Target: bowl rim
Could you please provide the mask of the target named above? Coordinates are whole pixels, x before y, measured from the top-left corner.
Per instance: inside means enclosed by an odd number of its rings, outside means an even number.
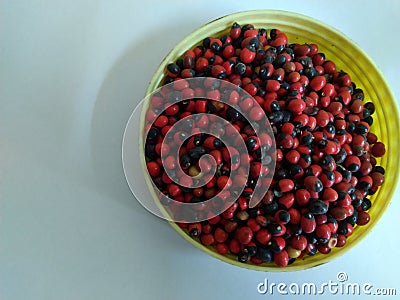
[[[295,12],[283,10],[278,10],[262,9],[260,10],[253,10],[241,11],[219,17],[204,24],[191,32],[172,48],[162,61],[153,76],[146,91],[146,97],[160,86],[161,81],[165,74],[165,65],[171,62],[182,54],[175,56],[174,50],[183,45],[194,36],[199,35],[199,33],[210,29],[215,25],[222,24],[228,21],[233,22],[250,16],[255,14],[259,15],[263,14],[266,19],[266,24],[268,24],[267,16],[278,15],[311,23],[324,29],[330,32],[351,46],[372,68],[381,81],[382,89],[385,89],[393,105],[395,117],[393,119],[398,130],[400,133],[399,116],[399,110],[396,104],[395,97],[387,81],[382,72],[376,64],[364,50],[355,42],[341,31],[326,23],[313,17]],[[391,202],[399,181],[399,177],[395,177],[395,182],[391,182],[391,188],[387,194],[388,198],[381,207],[381,213],[376,216],[368,225],[367,229],[362,231],[357,239],[353,239],[352,242],[330,254],[321,256],[321,259],[303,264],[295,264],[289,265],[283,268],[271,264],[265,265],[264,264],[258,265],[250,263],[242,263],[229,257],[213,251],[211,247],[203,245],[198,241],[192,238],[181,228],[174,221],[168,221],[171,227],[181,235],[186,240],[197,248],[211,256],[226,263],[242,268],[258,271],[269,272],[288,272],[304,270],[316,267],[322,265],[339,257],[346,253],[360,242],[367,234],[371,232],[383,215]],[[385,189],[390,188],[386,184]],[[143,106],[143,111],[147,108]],[[395,146],[398,148],[398,142]],[[400,166],[396,166],[398,170]]]

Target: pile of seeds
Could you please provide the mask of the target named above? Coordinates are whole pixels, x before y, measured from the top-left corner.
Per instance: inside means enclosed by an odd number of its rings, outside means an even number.
[[[383,183],[385,170],[378,165],[375,158],[385,155],[385,147],[369,129],[373,122],[374,104],[364,100],[363,91],[352,82],[349,74],[336,68],[335,63],[327,59],[315,44],[289,44],[287,36],[278,29],[257,29],[251,24],[241,26],[235,22],[228,35],[205,38],[201,45],[185,52],[183,56],[175,62],[168,65],[165,83],[173,82],[178,92],[194,98],[171,106],[162,105],[165,95],[157,94],[157,105],[150,106],[149,114],[155,114],[162,108],[163,112],[151,126],[146,139],[146,158],[148,171],[157,187],[166,195],[177,201],[195,203],[202,202],[218,194],[229,182],[230,157],[226,153],[226,147],[216,137],[200,134],[190,138],[186,135],[178,136],[175,142],[182,143],[180,161],[168,160],[167,166],[161,163],[161,146],[163,138],[174,123],[190,114],[205,113],[221,116],[237,127],[246,143],[252,168],[252,174],[244,184],[246,188],[228,210],[208,220],[194,223],[179,223],[191,236],[207,246],[213,246],[221,254],[233,254],[243,263],[250,261],[255,264],[275,262],[279,266],[283,267],[306,255],[314,255],[317,251],[326,255],[335,247],[343,247],[356,225],[363,226],[371,220],[368,211],[372,205],[368,196],[374,194]],[[273,129],[277,148],[271,154],[276,158],[276,167],[271,185],[261,202],[255,208],[249,208],[249,197],[260,173],[259,152],[260,141],[238,111],[224,103],[196,98],[198,91],[190,87],[185,79],[194,77],[211,77],[228,81],[244,89],[261,106]],[[181,187],[166,175],[165,168],[176,169],[179,164],[186,174],[195,177],[200,172],[197,163],[200,156],[207,153],[213,155],[219,166],[214,178],[204,187],[190,189]],[[243,110],[252,110],[253,102],[238,103]],[[208,86],[210,92],[220,87]],[[254,118],[261,112],[254,111]]]

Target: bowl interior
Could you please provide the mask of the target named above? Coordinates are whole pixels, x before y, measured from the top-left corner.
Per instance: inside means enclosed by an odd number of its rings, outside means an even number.
[[[161,86],[165,75],[166,66],[181,56],[185,51],[194,47],[208,36],[220,36],[228,33],[233,22],[237,22],[241,25],[250,23],[259,28],[271,29],[276,28],[286,33],[289,39],[289,43],[316,43],[319,47],[319,52],[325,53],[326,59],[334,61],[338,69],[349,73],[353,82],[365,92],[365,102],[372,101],[376,107],[376,111],[373,116],[374,122],[371,129],[386,146],[387,154],[378,160],[378,164],[386,168],[385,183],[370,199],[373,204],[370,210],[371,221],[363,227],[356,226],[353,235],[348,239],[345,248],[334,248],[329,255],[317,254],[313,256],[307,256],[284,268],[280,268],[271,264],[256,265],[239,263],[234,256],[225,256],[218,254],[214,248],[204,246],[190,237],[176,223],[170,222],[171,226],[187,240],[201,250],[221,260],[238,266],[261,271],[291,271],[305,269],[325,263],[342,254],[350,249],[367,234],[378,221],[387,207],[396,187],[397,179],[399,172],[399,141],[397,137],[399,130],[399,120],[397,108],[393,95],[383,76],[376,66],[363,50],[343,34],[335,29],[319,21],[306,16],[284,11],[263,10],[236,13],[215,20],[201,27],[186,37],[167,55],[160,65],[148,87],[147,95]],[[143,133],[144,115],[148,108],[149,102],[142,110],[141,132]],[[152,181],[147,172],[144,171],[149,188],[153,189]],[[140,145],[144,170],[145,170],[143,144],[143,139]],[[152,190],[153,195],[157,200],[157,195]]]

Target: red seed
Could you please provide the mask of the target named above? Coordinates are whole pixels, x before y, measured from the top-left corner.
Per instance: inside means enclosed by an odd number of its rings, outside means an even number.
[[[256,51],[255,53],[254,48],[252,49],[251,47],[247,47],[243,49],[242,50],[240,53],[240,59],[243,63],[248,64],[252,62],[254,60],[256,56]]]
[[[305,249],[307,245],[307,239],[302,235],[298,236],[296,236],[292,237],[290,241],[290,245],[295,249],[302,251],[305,250]]]
[[[150,176],[155,177],[159,175],[161,171],[160,167],[156,162],[152,161],[147,163],[147,169],[150,175]]]
[[[267,229],[261,229],[256,233],[256,237],[257,241],[264,245],[265,245],[271,240],[272,236]]]
[[[238,240],[241,244],[246,244],[250,243],[251,240],[253,236],[253,233],[250,227],[245,226],[238,229],[236,233],[236,236]]]
[[[286,108],[290,111],[296,114],[298,114],[302,113],[306,106],[306,104],[303,100],[299,99],[294,99],[289,102]]]
[[[229,244],[229,249],[231,253],[236,254],[240,252],[241,248],[239,241],[235,239],[232,239]]]
[[[328,240],[331,236],[331,232],[330,227],[326,224],[322,224],[318,226],[317,225],[315,233],[317,238],[320,238]]]
[[[227,176],[219,176],[217,180],[217,184],[220,189],[228,189],[232,186],[232,182],[230,178]]]
[[[268,80],[266,83],[265,87],[266,91],[271,92],[275,92],[279,90],[280,86],[280,85],[279,81],[275,80]]]
[[[336,247],[343,247],[346,243],[346,236],[342,234],[340,234],[337,236],[337,240]]]
[[[207,246],[210,245],[214,244],[215,241],[213,235],[211,234],[206,234],[202,235],[200,239],[202,244]]]
[[[336,72],[336,66],[334,62],[330,61],[325,61],[325,63],[323,65],[325,72],[325,73],[329,74],[332,74]]]
[[[355,99],[351,105],[350,104],[350,109],[352,112],[357,114],[358,113],[362,112],[363,108],[363,104],[362,100],[360,100],[356,99],[356,101]]]
[[[285,192],[291,191],[294,187],[294,182],[290,179],[281,179],[279,182],[279,187],[281,191],[282,192],[287,193]]]
[[[226,244],[222,243],[220,243],[216,245],[216,249],[219,254],[224,255],[228,254],[229,252],[229,248]]]
[[[294,195],[293,193],[288,193],[279,198],[278,203],[287,209],[288,209],[293,206],[295,200]]]
[[[319,110],[316,116],[316,124],[321,127],[325,127],[329,122],[329,117],[328,113],[324,110]]]
[[[263,109],[261,107],[257,106],[252,108],[251,109],[249,115],[252,120],[257,121],[261,120],[264,116],[265,118],[265,113]]]
[[[329,202],[333,202],[337,200],[338,199],[338,195],[337,191],[332,188],[325,188],[323,194],[323,199],[329,201]]]
[[[367,224],[367,222],[368,224],[370,220],[370,216],[367,212],[363,211],[360,211],[358,215],[357,225],[358,225],[362,226]]]
[[[310,194],[308,190],[304,189],[300,189],[296,191],[296,202],[301,206],[306,206],[308,203],[310,198]]]
[[[216,242],[221,243],[225,242],[228,238],[228,234],[222,229],[221,228],[217,228],[214,233],[214,237]]]
[[[325,76],[316,76],[311,80],[310,84],[311,88],[315,91],[320,91],[326,84],[326,80]]]
[[[384,175],[378,172],[374,172],[370,175],[373,182],[373,185],[377,186],[381,186],[384,182]]]
[[[380,157],[384,155],[386,152],[385,146],[382,142],[378,142],[374,144],[371,150],[373,156],[374,155],[376,157]]]
[[[284,267],[288,265],[289,260],[288,253],[287,254],[286,250],[283,250],[279,252],[274,254],[274,262],[280,267]]]
[[[316,222],[314,216],[311,214],[306,214],[308,215],[303,215],[301,218],[301,226],[302,230],[306,233],[310,233],[314,231],[316,227]]]
[[[331,208],[329,211],[329,214],[335,219],[339,221],[343,220],[347,217],[346,210],[342,207],[338,206],[338,207]]]

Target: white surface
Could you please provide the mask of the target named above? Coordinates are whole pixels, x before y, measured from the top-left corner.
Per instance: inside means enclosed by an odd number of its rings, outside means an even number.
[[[400,30],[400,2],[395,0],[365,1],[182,1],[110,1],[6,1],[0,0],[0,300],[128,299],[272,299],[269,295],[258,295],[256,285],[266,278],[271,282],[335,281],[337,272],[346,271],[351,282],[369,282],[378,287],[393,287],[400,288],[398,277],[400,262],[397,255],[400,244],[397,232],[400,225],[398,191],[391,206],[370,235],[346,255],[328,264],[304,272],[267,274],[237,268],[218,261],[197,250],[179,236],[163,221],[151,215],[133,198],[125,181],[121,165],[121,140],[125,124],[134,106],[142,97],[153,72],[166,53],[188,33],[210,20],[236,11],[261,8],[285,9],[307,14],[334,26],[356,41],[381,68],[396,96],[400,100],[399,69],[400,39],[395,37]],[[297,299],[314,299],[297,295]]]

